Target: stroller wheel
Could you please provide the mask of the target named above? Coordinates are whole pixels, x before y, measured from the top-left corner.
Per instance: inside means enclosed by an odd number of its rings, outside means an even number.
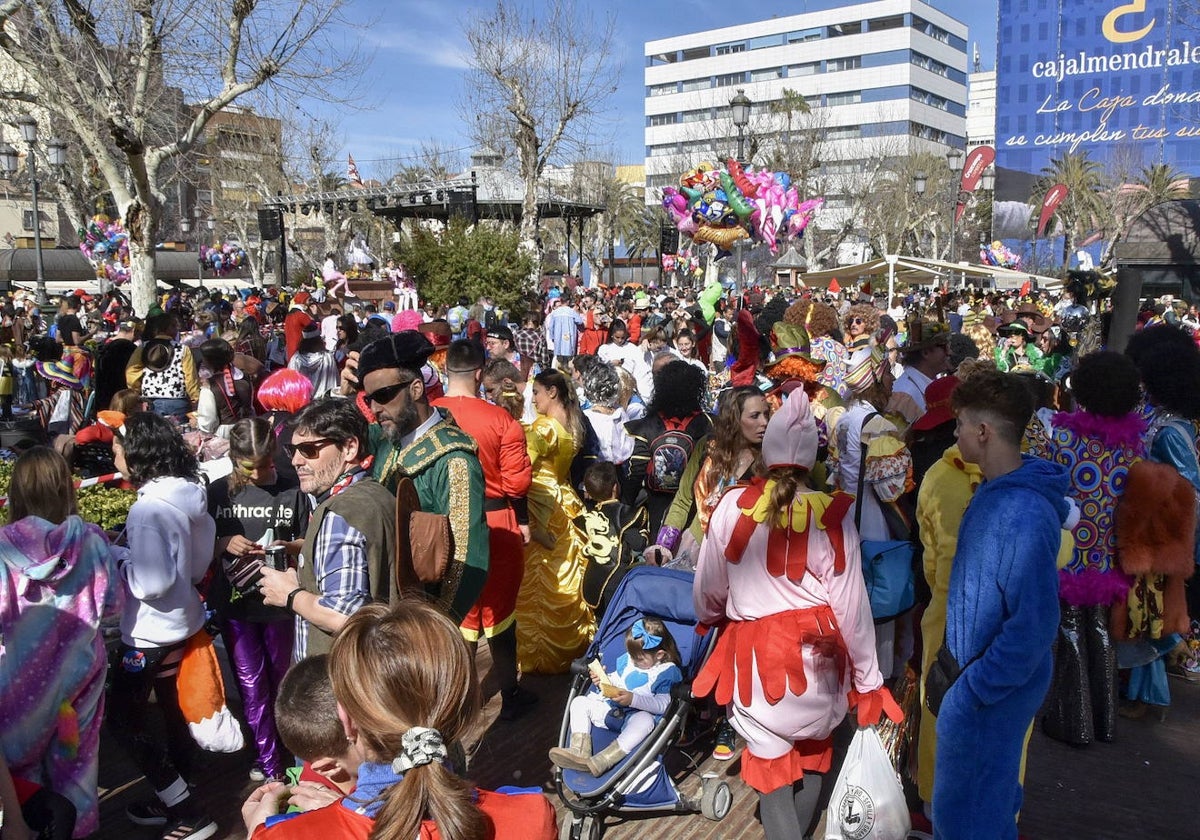
[[[732,794],[728,784],[724,781],[720,780],[714,775],[707,775],[703,778],[700,805],[701,814],[706,818],[715,821],[721,821],[729,812],[732,805]]]
[[[560,827],[559,840],[600,840],[603,833],[603,822],[600,816],[588,815],[581,817],[570,814],[563,817]]]

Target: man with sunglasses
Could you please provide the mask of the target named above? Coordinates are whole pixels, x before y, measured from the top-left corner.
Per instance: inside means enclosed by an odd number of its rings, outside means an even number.
[[[301,490],[315,497],[317,505],[309,521],[296,568],[280,571],[264,566],[260,586],[265,604],[285,607],[297,616],[293,662],[330,651],[333,636],[351,615],[370,601],[389,601],[396,542],[395,527],[395,500],[391,492],[369,477],[368,424],[353,402],[330,396],[309,404],[296,416],[291,443],[284,447],[297,471]]]
[[[375,341],[364,348],[356,363],[351,353],[343,377],[344,384],[357,378],[364,392],[364,400],[377,419],[370,427],[370,445],[374,456],[373,477],[392,491],[401,475],[412,479],[423,511],[448,515],[454,550],[442,582],[429,587],[429,591],[456,621],[462,622],[478,599],[489,574],[488,530],[484,514],[485,484],[475,441],[429,401],[422,369],[435,347],[422,333],[409,329]]]

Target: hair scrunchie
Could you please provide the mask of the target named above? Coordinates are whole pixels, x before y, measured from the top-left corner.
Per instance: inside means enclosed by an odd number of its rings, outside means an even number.
[[[400,755],[393,760],[391,766],[394,773],[403,774],[415,768],[448,758],[448,752],[441,734],[437,729],[415,726],[405,732],[402,737],[402,747]]]

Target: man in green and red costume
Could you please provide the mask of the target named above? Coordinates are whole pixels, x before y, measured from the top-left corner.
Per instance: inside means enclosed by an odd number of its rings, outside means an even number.
[[[422,367],[435,348],[423,334],[409,329],[368,344],[357,361],[356,374],[364,389],[365,402],[377,417],[370,427],[370,447],[374,457],[371,476],[393,492],[401,475],[412,479],[423,511],[448,515],[454,550],[443,580],[428,590],[457,622],[461,622],[477,600],[487,578],[489,565],[489,542],[484,510],[485,483],[474,440],[428,401]]]

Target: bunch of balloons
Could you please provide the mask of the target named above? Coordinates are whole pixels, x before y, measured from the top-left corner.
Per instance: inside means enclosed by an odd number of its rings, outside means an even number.
[[[86,225],[77,230],[80,241],[80,250],[96,269],[97,275],[105,277],[115,285],[122,285],[130,279],[128,234],[124,229],[120,219],[110,219],[106,215],[98,214],[88,221]]]
[[[219,247],[200,246],[200,262],[217,276],[224,276],[241,268],[247,262],[247,254],[241,246],[234,243],[225,242]]]
[[[692,254],[689,249],[676,254],[662,254],[662,269],[667,272],[677,272],[681,275],[687,277],[699,276],[702,272],[699,259]]]
[[[737,240],[746,239],[767,244],[773,254],[778,253],[779,240],[799,238],[823,202],[823,198],[802,201],[787,172],[744,170],[738,161],[730,158],[722,169],[707,161],[681,176],[679,188],[664,188],[663,204],[679,231],[698,243],[714,242],[722,255],[728,254]]]
[[[998,267],[1013,269],[1019,269],[1021,264],[1021,256],[1008,248],[1000,241],[996,240],[989,245],[982,245],[980,251],[980,259],[982,263]]]

